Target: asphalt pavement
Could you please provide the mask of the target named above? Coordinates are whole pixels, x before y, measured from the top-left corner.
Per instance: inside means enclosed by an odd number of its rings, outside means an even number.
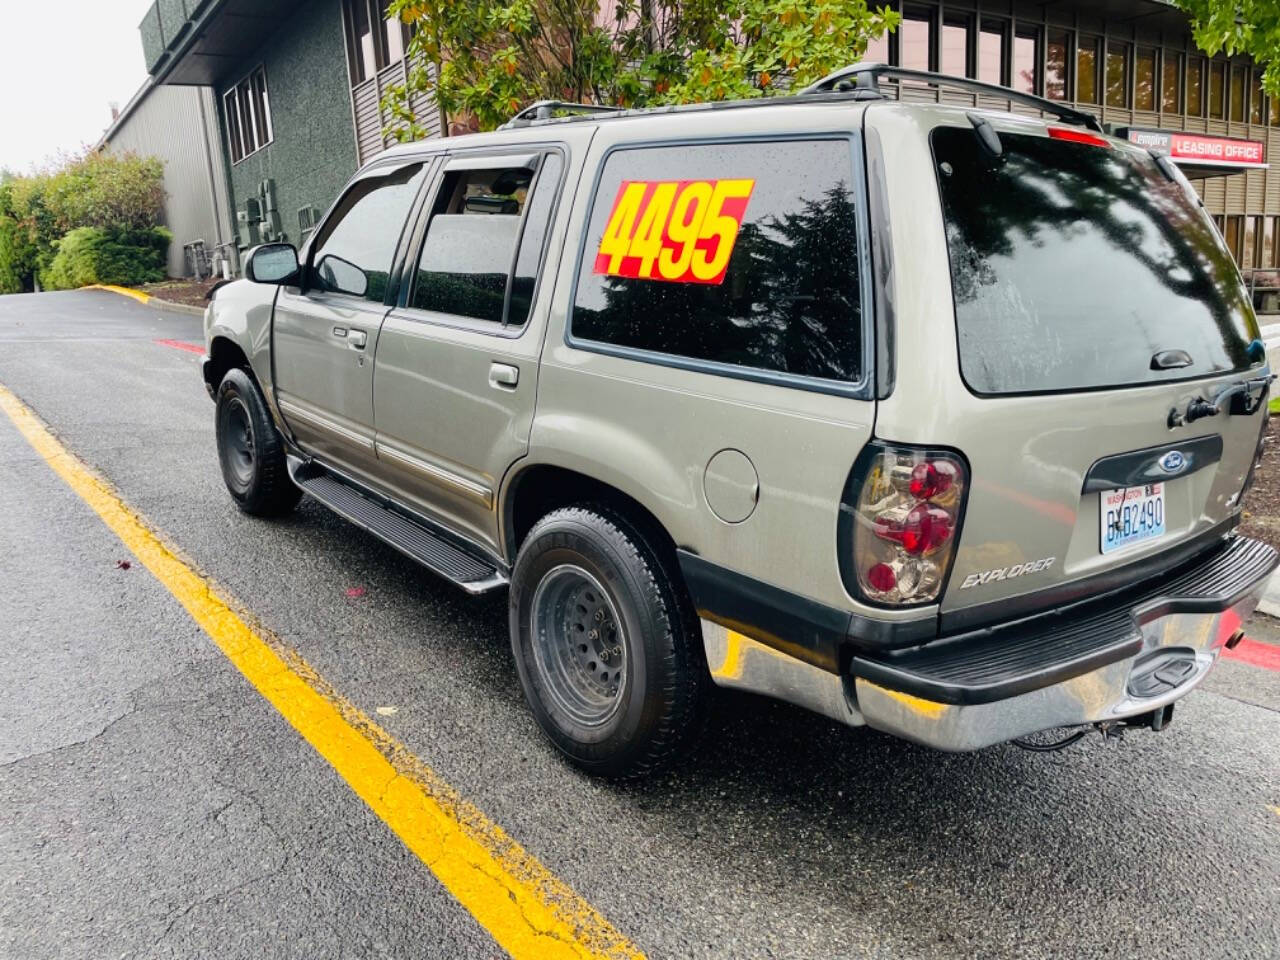
[[[1028,754],[1008,745],[958,757],[934,752],[751,696],[720,694],[691,755],[647,784],[620,786],[586,778],[556,758],[523,705],[506,638],[505,595],[470,599],[307,499],[288,519],[262,522],[239,514],[223,490],[213,443],[213,410],[200,381],[197,354],[160,341],[199,342],[200,322],[99,291],[0,298],[0,382],[39,415],[66,446],[109,480],[126,502],[271,632],[596,908],[651,958],[1018,957],[1280,957],[1280,672],[1226,661],[1203,689],[1185,699],[1168,731],[1105,742],[1094,736],[1057,755]],[[229,662],[174,599],[2,416],[0,420],[0,874],[0,957],[498,957],[503,953],[489,934]],[[1264,641],[1280,639],[1277,625],[1260,620],[1250,631]]]

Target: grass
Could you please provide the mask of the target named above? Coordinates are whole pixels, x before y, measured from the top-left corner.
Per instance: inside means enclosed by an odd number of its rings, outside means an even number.
[[[1269,399],[1269,412],[1272,414],[1280,414],[1280,396]]]

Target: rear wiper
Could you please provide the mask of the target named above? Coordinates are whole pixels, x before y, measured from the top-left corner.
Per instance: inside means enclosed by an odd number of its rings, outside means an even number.
[[[1185,411],[1180,411],[1175,406],[1168,415],[1168,426],[1172,428],[1188,424],[1207,417],[1217,416],[1226,410],[1232,415],[1251,415],[1261,407],[1269,384],[1277,377],[1273,373],[1265,376],[1235,382],[1222,389],[1211,401],[1201,397],[1195,397],[1189,402]]]
[[[1003,147],[998,135],[991,123],[985,117],[973,112],[968,112],[967,117],[975,129],[978,139],[984,150],[994,158],[1000,158],[1003,153]]]

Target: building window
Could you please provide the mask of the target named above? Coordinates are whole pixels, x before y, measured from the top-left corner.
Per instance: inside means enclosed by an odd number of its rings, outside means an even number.
[[[1252,76],[1252,83],[1250,88],[1249,109],[1249,122],[1253,124],[1260,124],[1264,123],[1263,96],[1261,84],[1261,71],[1254,70]]]
[[[1187,75],[1186,100],[1186,112],[1188,116],[1197,117],[1203,116],[1203,102],[1205,63],[1203,59],[1193,58],[1189,63]]]
[[[1106,67],[1106,105],[1114,107],[1125,108],[1129,107],[1129,54],[1131,45],[1123,42],[1112,41],[1107,44]]]
[[[1269,97],[1269,123],[1273,126],[1280,126],[1280,98],[1274,97]]]
[[[1069,88],[1070,38],[1066,31],[1050,30],[1047,35],[1045,71],[1045,94],[1047,98],[1060,101],[1069,99]]]
[[[888,64],[890,60],[889,45],[889,33],[885,32],[878,38],[873,39],[868,42],[865,54],[862,58],[863,62],[880,63]]]
[[[1234,259],[1240,264],[1241,258],[1242,216],[1226,216],[1224,236],[1228,247]]]
[[[1234,122],[1244,122],[1246,113],[1245,107],[1246,79],[1247,71],[1243,68],[1236,68],[1231,70],[1230,79],[1230,119]]]
[[[1138,50],[1135,57],[1135,65],[1134,104],[1136,110],[1155,111],[1157,98],[1156,75],[1156,50],[1147,48]]]
[[[223,98],[228,134],[228,141],[232,164],[237,163],[266,146],[274,139],[265,72],[264,67],[259,67],[249,75],[225,93]]]
[[[978,52],[978,79],[986,83],[1000,85],[1004,83],[1003,70],[1005,41],[1007,26],[1003,21],[983,19],[979,35]]]
[[[1077,101],[1082,103],[1101,104],[1098,76],[1101,43],[1100,38],[1079,36],[1076,57],[1077,87]]]
[[[1019,25],[1016,30],[1013,49],[1013,70],[1010,84],[1014,89],[1033,94],[1039,90],[1040,34],[1039,28]]]
[[[1256,258],[1258,245],[1257,240],[1258,218],[1254,216],[1245,216],[1243,223],[1242,258],[1239,264],[1245,268],[1252,268],[1257,265]]]
[[[349,67],[353,86],[374,76],[383,69],[403,59],[408,45],[408,26],[398,19],[388,21],[387,16],[391,0],[343,0],[343,14]]]
[[[1262,222],[1261,255],[1262,266],[1273,269],[1276,265],[1276,226],[1278,217],[1265,217]]]
[[[948,75],[965,77],[970,75],[969,62],[969,40],[972,27],[972,20],[968,16],[948,14],[943,23],[940,47],[940,72]]]
[[[1226,70],[1226,63],[1219,61],[1212,61],[1209,68],[1208,93],[1208,115],[1210,119],[1222,120],[1225,116]]]
[[[907,8],[904,12],[901,24],[897,32],[899,47],[899,65],[905,68],[919,70],[930,70],[930,49],[932,45],[933,16],[931,10]]]
[[[1181,90],[1183,59],[1183,54],[1162,50],[1161,109],[1166,113],[1179,113],[1181,109]]]

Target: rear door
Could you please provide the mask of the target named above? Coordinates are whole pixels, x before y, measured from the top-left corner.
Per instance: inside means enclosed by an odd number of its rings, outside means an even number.
[[[283,287],[277,297],[273,322],[273,357],[277,403],[302,447],[327,462],[365,476],[376,472],[373,436],[373,356],[387,307],[388,280],[408,212],[424,181],[427,162],[420,160],[370,170],[357,178],[326,219],[307,255],[305,287]]]
[[[920,439],[958,448],[970,463],[971,485],[957,552],[942,606],[944,628],[993,620],[1044,607],[1151,573],[1227,531],[1240,511],[1240,495],[1259,440],[1264,366],[1256,320],[1236,267],[1188,183],[1137,148],[1064,126],[990,114],[1003,150],[994,157],[963,113],[924,110],[905,125],[884,113],[885,140],[910,162],[887,163],[893,202],[913,178],[915,197],[894,209],[894,245],[915,242],[910,266],[914,292],[899,274],[899,379],[878,418],[877,432],[889,439]],[[1215,416],[1198,415],[1233,388],[1241,395]]]
[[[550,240],[569,155],[563,146],[509,147],[452,155],[445,162],[432,200],[423,212],[400,306],[388,316],[379,340],[373,384],[377,453],[384,472],[400,493],[425,512],[494,549],[498,549],[497,488],[507,468],[526,451],[537,391],[537,364],[551,284],[542,282],[544,258],[557,259]]]

